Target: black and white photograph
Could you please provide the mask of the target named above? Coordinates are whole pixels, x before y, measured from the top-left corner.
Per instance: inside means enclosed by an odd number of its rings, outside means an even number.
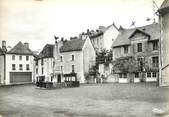
[[[169,0],[0,0],[0,117],[169,117]]]

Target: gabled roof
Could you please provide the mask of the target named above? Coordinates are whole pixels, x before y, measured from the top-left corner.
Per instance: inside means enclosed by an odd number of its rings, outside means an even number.
[[[150,35],[146,33],[145,32],[138,29],[137,29],[128,37],[131,38],[137,33],[142,33],[142,34],[147,36],[150,37]]]
[[[37,57],[38,59],[43,58],[52,58],[53,56],[54,45],[50,44],[46,44],[42,51],[41,51]]]
[[[129,39],[132,34],[137,30],[139,30],[143,32],[148,35],[150,35],[150,41],[152,40],[156,40],[160,39],[160,25],[157,23],[153,23],[155,24],[145,25],[147,26],[138,27],[130,29],[125,29],[121,30],[117,37],[113,43],[112,47],[116,47],[126,45],[130,45],[130,39]]]
[[[169,0],[164,0],[159,10],[160,13],[162,14],[169,13]]]
[[[81,51],[85,42],[86,38],[85,40],[79,39],[75,39],[68,41],[64,43],[64,45],[60,48],[60,52],[63,53],[64,52],[77,51]]]
[[[6,53],[9,54],[13,54],[26,55],[33,55],[33,53],[30,49],[26,48],[24,44],[21,42],[18,43],[18,44],[14,46],[11,50]]]

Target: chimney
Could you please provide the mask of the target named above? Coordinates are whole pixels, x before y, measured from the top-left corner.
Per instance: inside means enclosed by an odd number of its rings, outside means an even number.
[[[24,44],[27,49],[29,49],[29,43],[25,42]]]
[[[2,42],[2,48],[6,48],[6,41],[4,39]]]
[[[120,24],[119,31],[123,31],[124,29]]]

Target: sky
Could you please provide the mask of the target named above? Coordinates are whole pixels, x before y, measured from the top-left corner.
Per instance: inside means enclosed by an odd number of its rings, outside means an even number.
[[[114,22],[117,27],[122,26],[126,28],[132,28],[131,25],[132,21],[135,21],[135,26],[141,26],[151,24],[154,20],[146,21],[147,17],[148,18],[154,19],[153,5],[152,0],[0,0],[0,46],[2,40],[5,40],[7,45],[12,47],[16,45],[19,41],[23,42],[28,42],[31,50],[41,50],[47,44],[54,44],[54,35],[68,39],[71,37],[78,36],[82,32],[86,32],[87,29],[96,30],[100,26],[109,26]],[[158,7],[162,4],[163,0],[155,0]],[[158,18],[156,15],[156,21]]]

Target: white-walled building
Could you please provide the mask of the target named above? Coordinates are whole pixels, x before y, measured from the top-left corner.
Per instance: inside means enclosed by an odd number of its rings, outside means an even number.
[[[1,67],[2,71],[4,70],[4,72],[2,72],[1,73],[1,84],[6,84],[4,85],[12,84],[16,84],[29,83],[33,81],[33,62],[34,58],[33,54],[29,48],[29,44],[28,43],[22,44],[22,42],[20,42],[9,51],[5,52],[4,57],[4,62],[0,62],[3,63],[4,63],[4,67]],[[1,45],[6,46],[5,42],[4,40],[4,44]],[[1,56],[1,61],[3,57],[0,55]],[[2,73],[4,73],[4,75],[2,75]]]
[[[83,39],[74,39],[66,42],[62,41],[59,41],[55,43],[54,56],[55,56],[54,75],[57,80],[57,82],[62,82],[65,80],[63,76],[64,74],[68,74],[75,73],[77,74],[77,80],[81,82],[79,83],[85,83],[85,79],[84,74],[89,72],[89,68],[91,68],[94,64],[95,66],[95,62],[96,54],[94,48],[89,38],[87,37],[88,38],[81,40]]]
[[[54,70],[53,72],[54,68],[53,69],[54,65],[53,67],[54,63],[54,59],[53,52],[54,45],[48,44],[46,44],[42,51],[40,53],[35,60],[35,81],[39,81],[39,80],[43,81],[47,81],[52,82],[53,80],[53,74]]]

